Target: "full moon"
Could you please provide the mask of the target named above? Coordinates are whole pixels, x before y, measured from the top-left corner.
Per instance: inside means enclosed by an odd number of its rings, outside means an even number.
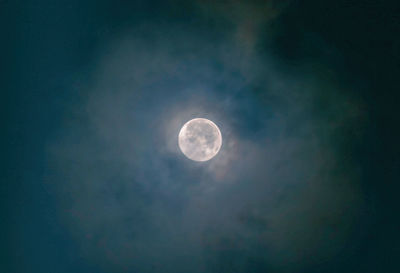
[[[215,156],[219,151],[221,147],[222,143],[222,138],[221,133],[219,129],[216,124],[211,121],[207,119],[201,118],[195,118],[185,123],[181,129],[179,133],[178,142],[179,140],[179,146],[184,155],[190,159],[196,161],[205,161],[209,160]]]

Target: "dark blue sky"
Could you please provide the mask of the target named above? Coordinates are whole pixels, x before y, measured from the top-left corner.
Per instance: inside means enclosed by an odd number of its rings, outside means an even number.
[[[398,94],[400,27],[398,3],[387,1],[212,1],[0,1],[2,136],[1,206],[2,212],[0,272],[199,272],[399,272],[400,265],[398,201],[399,183],[399,129]],[[178,150],[177,137],[180,127],[194,116],[212,119],[221,129],[223,145],[218,155],[207,163],[191,162]]]

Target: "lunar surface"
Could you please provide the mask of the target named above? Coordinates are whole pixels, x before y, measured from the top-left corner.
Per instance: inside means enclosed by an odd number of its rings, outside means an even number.
[[[179,146],[184,155],[190,159],[196,161],[205,161],[209,160],[215,156],[219,151],[221,147],[222,143],[222,138],[221,133],[219,129],[216,124],[211,121],[207,119],[201,118],[197,118],[191,120],[184,124],[180,131],[178,141],[179,139]]]

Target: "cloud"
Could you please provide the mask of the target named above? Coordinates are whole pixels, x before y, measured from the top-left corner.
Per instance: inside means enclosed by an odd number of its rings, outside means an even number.
[[[234,40],[238,45],[243,55],[249,55],[253,54],[254,48],[260,36],[260,32],[265,24],[278,16],[291,1],[290,0],[276,1],[275,0],[269,1],[249,1],[227,0],[225,1],[198,1],[198,4],[205,14],[212,17],[223,18],[233,26],[233,31],[232,31]]]
[[[57,192],[64,221],[81,247],[83,257],[102,266],[108,272],[250,272],[269,270],[273,272],[289,272],[305,269],[337,255],[357,225],[357,216],[363,205],[357,171],[342,149],[341,137],[346,138],[346,128],[363,129],[357,126],[363,116],[359,102],[346,96],[339,83],[319,76],[306,69],[292,76],[278,69],[274,58],[258,56],[256,52],[242,54],[242,45],[235,42],[241,30],[219,41],[199,37],[190,29],[174,27],[157,28],[150,24],[131,29],[103,48],[92,67],[88,82],[83,87],[84,99],[70,111],[75,114],[66,120],[64,133],[49,146],[50,160],[55,171],[49,182]],[[223,145],[219,154],[211,161],[200,163],[187,160],[178,149],[177,134],[184,123],[194,117],[208,118],[219,124],[223,137]],[[232,13],[244,27],[249,18],[241,8]],[[255,5],[242,3],[246,8],[255,13]],[[238,40],[253,42],[247,36]]]

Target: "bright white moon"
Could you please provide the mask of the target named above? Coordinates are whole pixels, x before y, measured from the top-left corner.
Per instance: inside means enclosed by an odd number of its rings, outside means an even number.
[[[209,160],[215,156],[219,151],[222,144],[222,138],[221,133],[219,129],[216,124],[211,121],[207,119],[201,118],[197,118],[191,120],[184,124],[180,131],[178,141],[179,139],[179,146],[184,155],[190,159],[196,161],[205,161]]]

